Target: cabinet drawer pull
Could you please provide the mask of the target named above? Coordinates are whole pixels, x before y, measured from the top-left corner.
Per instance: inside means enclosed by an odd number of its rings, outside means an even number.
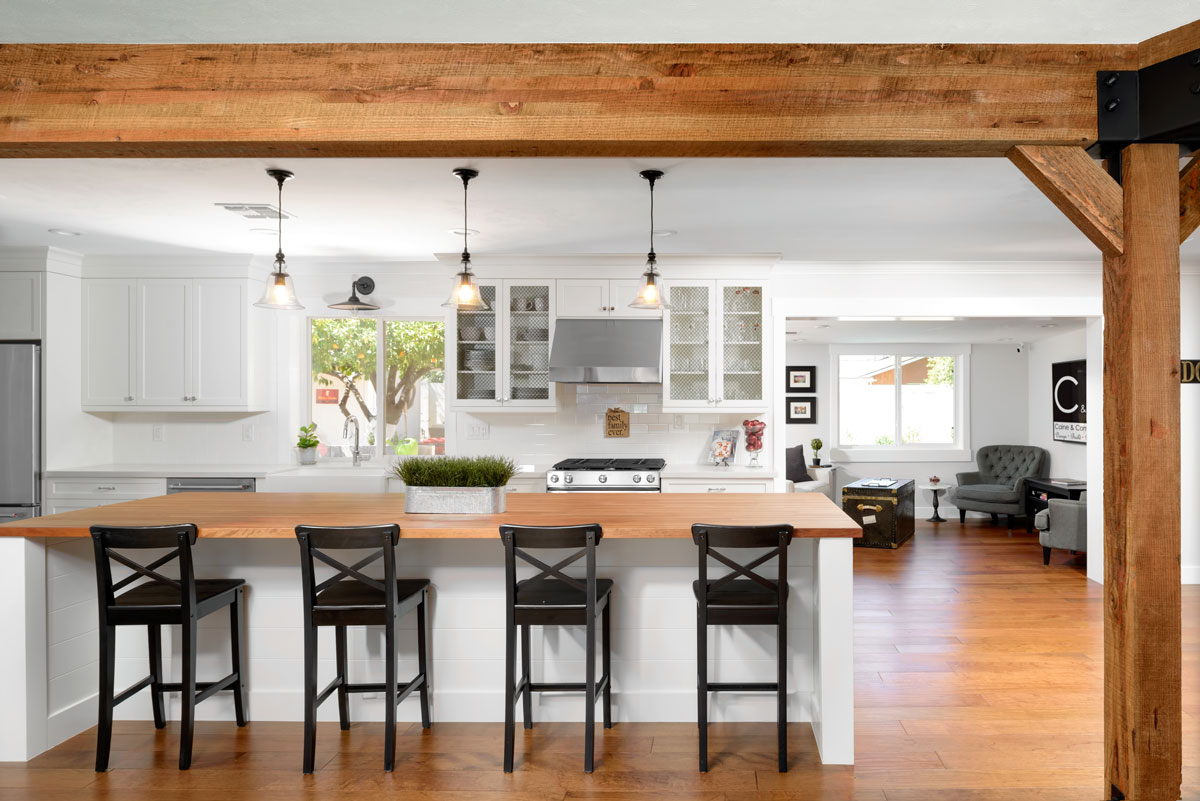
[[[125,396],[124,399],[125,402],[131,402],[134,400],[133,396]]]
[[[98,485],[97,488],[98,491],[115,491],[117,486],[110,485]]]
[[[723,487],[708,487],[706,492],[725,492],[727,488]]]
[[[881,513],[883,511],[883,507],[880,505],[865,505],[861,503],[857,505],[857,510],[860,511],[871,510],[877,513]]]

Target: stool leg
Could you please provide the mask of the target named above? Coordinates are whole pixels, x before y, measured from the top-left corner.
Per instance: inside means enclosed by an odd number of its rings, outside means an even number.
[[[429,686],[430,678],[427,651],[427,601],[428,597],[427,591],[422,594],[422,600],[418,606],[417,615],[418,659],[422,685],[419,687],[422,727],[428,729],[431,725],[429,694]]]
[[[503,768],[504,772],[511,773],[513,769],[513,757],[515,734],[514,730],[515,704],[515,672],[516,626],[512,607],[510,603],[506,619],[505,680],[505,712]],[[525,692],[530,692],[526,687]]]
[[[521,647],[522,677],[526,687],[522,698],[523,708],[523,725],[525,729],[532,729],[533,725],[532,716],[532,695],[528,688],[531,678],[531,625],[523,625],[520,627]]]
[[[107,770],[110,753],[114,704],[115,660],[115,626],[101,626],[99,634],[99,689],[98,724],[95,772],[103,772]]]
[[[310,774],[314,772],[315,758],[316,732],[317,664],[318,630],[310,619],[305,621],[304,636],[304,732],[303,755],[303,774]]]
[[[157,625],[147,625],[151,683],[150,688],[155,729],[163,729],[166,725],[163,705],[162,672],[161,626]]]
[[[610,649],[611,641],[610,610],[612,601],[611,594],[602,612],[602,669],[605,682],[605,688],[603,692],[603,724],[605,729],[612,728],[611,705],[611,662]]]
[[[244,587],[240,587],[236,591],[234,601],[230,606],[232,667],[233,671],[237,673],[238,679],[234,687],[234,701],[236,722],[239,727],[245,726],[247,722],[248,698],[245,641],[245,628],[243,616],[244,604]]]
[[[707,669],[707,626],[698,612],[697,629],[697,715],[699,734],[699,772],[707,772],[708,768],[707,749],[707,696],[708,692]]]
[[[396,628],[395,609],[388,612],[385,628],[385,715],[384,764],[385,772],[392,772],[394,768],[395,754],[397,689],[396,668],[396,645],[395,632]]]
[[[348,663],[346,626],[338,624],[335,628],[335,646],[337,669],[337,675],[342,680],[337,690],[340,727],[343,731],[349,730],[350,726],[349,709],[349,693],[345,690],[348,682]]]
[[[596,669],[595,662],[596,624],[594,611],[589,603],[586,626],[585,671],[585,690],[586,694],[585,725],[585,750],[584,769],[587,774],[594,771],[594,731],[596,696]]]
[[[788,768],[787,733],[787,632],[786,611],[781,609],[778,629],[777,704],[778,769],[780,773],[787,772]]]
[[[183,663],[181,689],[181,732],[179,766],[180,770],[185,770],[190,767],[194,734],[196,698],[197,638],[197,624],[194,616],[183,622],[181,627],[183,635],[182,650]]]

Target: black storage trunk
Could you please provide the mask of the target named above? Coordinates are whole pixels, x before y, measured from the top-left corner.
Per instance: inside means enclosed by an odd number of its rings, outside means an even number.
[[[854,540],[854,546],[896,549],[914,536],[914,498],[915,482],[910,479],[900,479],[888,487],[869,487],[863,485],[879,479],[865,478],[843,486],[843,510],[863,528],[863,536]]]

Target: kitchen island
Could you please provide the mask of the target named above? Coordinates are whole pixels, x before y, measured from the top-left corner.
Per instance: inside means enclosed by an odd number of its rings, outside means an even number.
[[[7,614],[0,621],[0,676],[10,688],[13,702],[0,726],[0,760],[25,760],[95,724],[97,619],[90,525],[197,524],[200,538],[194,552],[198,578],[246,578],[251,720],[301,719],[301,597],[295,526],[399,523],[398,574],[431,578],[432,678],[434,721],[493,721],[503,719],[503,562],[498,527],[506,522],[534,525],[600,523],[605,535],[597,554],[600,575],[615,580],[613,670],[615,713],[617,721],[686,721],[695,719],[695,605],[691,587],[697,571],[691,524],[792,524],[796,531],[789,559],[790,721],[810,721],[824,763],[848,764],[853,762],[852,538],[862,535],[858,526],[826,497],[812,494],[510,494],[506,513],[495,515],[407,515],[402,494],[318,493],[190,494],[157,497],[0,525],[0,586]],[[759,682],[774,672],[774,633],[765,628],[712,627],[709,634],[710,680]],[[534,631],[534,672],[539,681],[576,681],[583,671],[583,630],[548,628]],[[774,696],[732,693],[711,696],[711,720],[774,721]],[[381,681],[381,633],[371,628],[350,631],[351,673],[355,681]],[[228,662],[226,622],[205,618],[200,635],[199,675],[217,675]],[[117,686],[132,684],[146,674],[146,638],[136,629],[119,634]],[[543,693],[535,701],[536,720],[582,720],[579,696]],[[411,618],[399,644],[401,674],[414,666],[415,634]],[[381,700],[355,698],[354,719],[382,719]],[[151,719],[148,698],[136,697],[117,709],[125,718]],[[232,703],[220,697],[198,708],[209,719],[232,719]],[[321,648],[322,676],[333,673],[332,637]],[[165,671],[178,675],[178,660],[167,655]],[[402,704],[400,720],[415,711]]]

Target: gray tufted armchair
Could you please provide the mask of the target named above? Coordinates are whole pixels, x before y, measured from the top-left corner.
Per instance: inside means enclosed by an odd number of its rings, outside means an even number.
[[[976,455],[978,471],[957,473],[958,486],[951,491],[951,501],[959,508],[960,522],[965,522],[966,510],[990,513],[994,524],[1000,514],[1006,514],[1008,526],[1012,527],[1014,515],[1021,514],[1024,508],[1025,479],[1043,476],[1048,466],[1048,453],[1040,447],[1021,445],[991,445],[980,448]]]

